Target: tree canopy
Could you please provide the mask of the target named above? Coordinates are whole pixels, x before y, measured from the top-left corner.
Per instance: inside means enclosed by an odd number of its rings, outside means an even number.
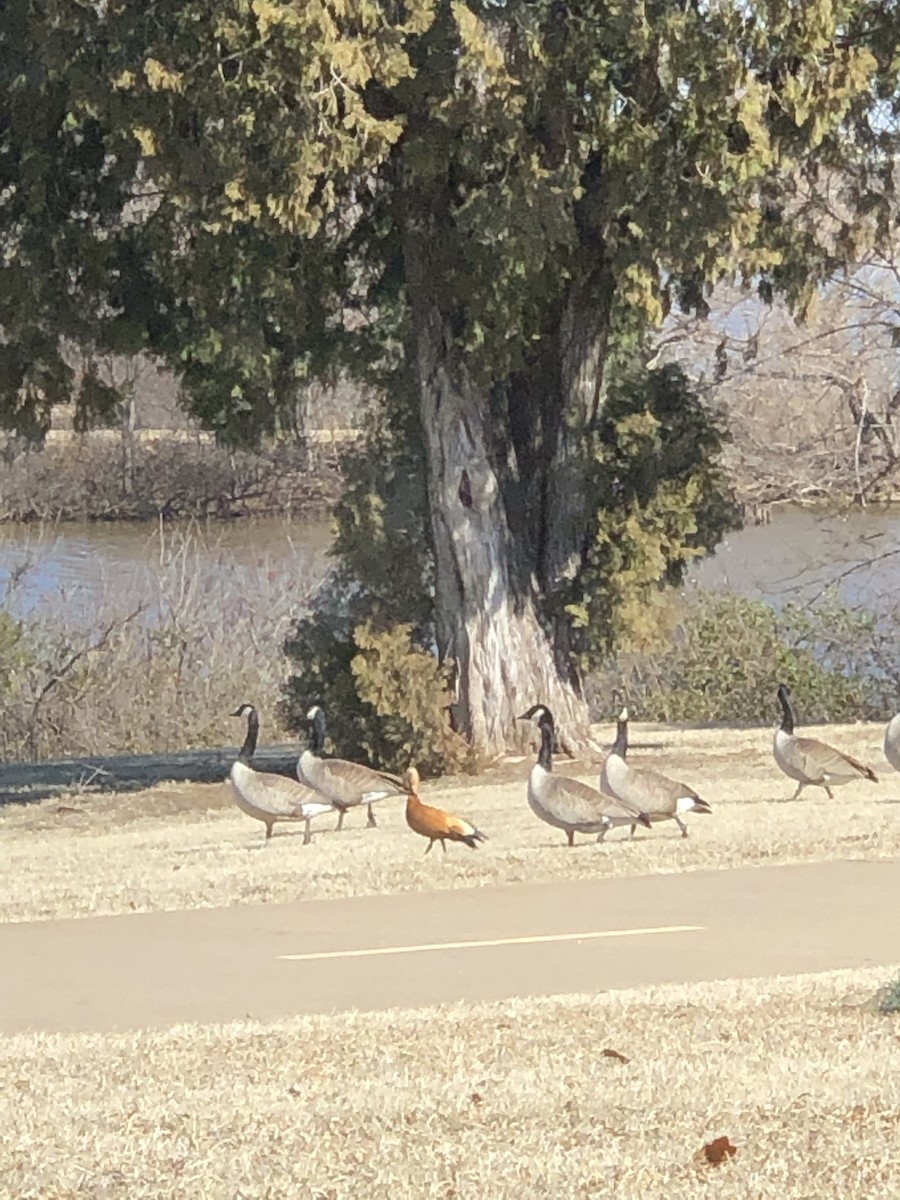
[[[900,12],[889,0],[563,2],[559,0],[149,0],[141,6],[9,0],[0,16],[0,328],[0,421],[36,433],[73,384],[60,339],[89,350],[147,350],[180,371],[191,411],[232,443],[279,431],[304,380],[344,372],[384,389],[392,429],[419,466],[429,514],[420,563],[434,645],[459,668],[457,723],[473,742],[492,750],[507,740],[515,713],[537,692],[576,725],[583,716],[577,685],[584,656],[606,645],[623,600],[618,580],[672,577],[727,524],[712,460],[720,435],[701,422],[682,379],[647,368],[648,335],[675,305],[704,312],[711,286],[728,279],[785,298],[799,313],[825,277],[893,226]],[[82,424],[109,410],[116,397],[88,370],[77,397]]]

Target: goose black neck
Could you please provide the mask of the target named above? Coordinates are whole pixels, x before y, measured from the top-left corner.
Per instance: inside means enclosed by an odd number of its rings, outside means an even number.
[[[239,761],[249,765],[255,753],[257,745],[259,729],[259,721],[258,714],[255,708],[250,708],[247,717],[247,732],[239,756]]]
[[[326,727],[324,714],[320,709],[312,719],[310,723],[310,748],[313,754],[317,755],[322,753],[324,749]]]
[[[780,688],[778,692],[778,698],[782,707],[783,715],[781,726],[782,731],[789,735],[794,733],[794,715],[790,700],[786,691]]]
[[[628,746],[628,724],[627,720],[620,717],[617,721],[617,729],[616,738],[612,748],[612,752],[624,759],[626,757]]]
[[[548,715],[543,715],[539,721],[539,726],[541,733],[541,745],[538,759],[538,763],[548,771],[552,771],[552,757],[554,730],[552,718]]]

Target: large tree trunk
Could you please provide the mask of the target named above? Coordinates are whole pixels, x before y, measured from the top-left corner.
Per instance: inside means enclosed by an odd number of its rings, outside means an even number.
[[[474,389],[434,289],[435,272],[429,269],[429,241],[415,226],[407,231],[407,272],[415,339],[415,363],[427,457],[429,497],[435,550],[437,627],[441,652],[455,659],[458,668],[461,729],[481,752],[496,755],[533,732],[516,726],[516,717],[534,702],[546,703],[556,716],[561,747],[573,750],[585,747],[588,731],[587,708],[569,682],[560,677],[552,646],[538,620],[533,593],[533,575],[510,528],[486,426],[488,402]]]
[[[529,547],[529,558],[541,596],[554,602],[548,607],[556,612],[552,640],[559,674],[580,693],[581,684],[576,655],[571,646],[569,617],[564,611],[569,582],[578,576],[592,545],[595,511],[593,475],[596,471],[592,436],[602,409],[603,369],[607,346],[612,289],[599,248],[593,261],[572,282],[561,300],[553,329],[540,341],[526,369],[511,378],[503,391],[504,406],[497,419],[515,448],[515,463],[501,475],[505,498],[519,539]]]

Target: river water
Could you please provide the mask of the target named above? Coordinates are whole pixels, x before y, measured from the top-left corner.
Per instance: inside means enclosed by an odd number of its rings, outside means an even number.
[[[777,509],[769,525],[750,526],[729,536],[712,555],[695,565],[690,579],[701,586],[729,588],[738,593],[780,605],[789,601],[811,602],[832,586],[846,605],[885,612],[894,610],[900,586],[900,510],[854,510],[844,513],[821,513],[810,509]]]
[[[329,523],[270,519],[174,527],[125,524],[67,524],[40,530],[33,526],[0,525],[0,599],[19,615],[64,604],[69,616],[91,618],[99,609],[122,609],[140,602],[153,609],[170,589],[202,574],[207,588],[236,589],[243,594],[252,593],[263,578],[269,591],[294,588],[301,579],[304,591],[324,577],[328,567]],[[833,582],[845,602],[885,611],[900,590],[900,512],[872,511],[830,514],[788,508],[776,514],[769,525],[749,527],[730,536],[715,553],[692,568],[691,581],[705,587],[724,587],[778,604],[793,599],[811,601]]]
[[[52,527],[0,525],[0,600],[17,616],[63,607],[75,624],[91,620],[98,612],[123,613],[141,604],[151,613],[187,592],[248,597],[307,595],[328,572],[331,531],[329,521],[304,522],[272,519],[154,526],[134,523],[67,523]]]

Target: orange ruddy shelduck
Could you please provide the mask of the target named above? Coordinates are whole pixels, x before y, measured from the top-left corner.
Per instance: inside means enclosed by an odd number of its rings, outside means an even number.
[[[419,797],[418,792],[420,780],[419,773],[415,767],[411,767],[404,773],[403,783],[407,792],[406,819],[409,826],[413,831],[429,839],[425,854],[430,851],[435,841],[439,840],[445,853],[447,840],[462,842],[474,850],[479,842],[486,842],[486,836],[471,824],[434,807],[424,804]]]

